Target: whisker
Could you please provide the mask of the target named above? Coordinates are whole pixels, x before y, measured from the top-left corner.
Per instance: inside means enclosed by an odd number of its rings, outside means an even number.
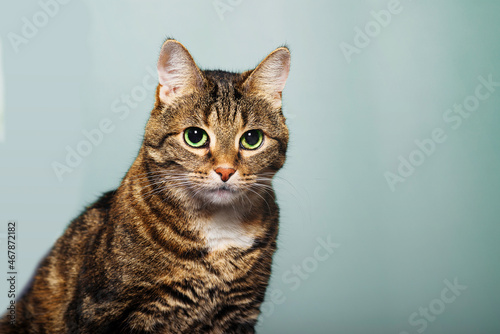
[[[134,176],[126,178],[129,180],[134,180],[144,178],[146,178],[150,176],[159,175],[174,175],[178,176],[182,175],[186,175],[186,173],[178,172],[174,172],[166,170],[162,170],[158,171],[151,171],[134,175]]]
[[[271,211],[270,207],[266,199],[261,195],[257,192],[252,189],[250,188],[252,187],[249,187],[246,189],[254,193],[263,199],[266,204],[268,207],[269,211]]]
[[[169,188],[169,186],[177,187],[178,186],[188,185],[191,183],[188,180],[182,181],[167,182],[166,180],[162,180],[164,181],[157,182],[148,186],[141,188],[141,191],[152,185],[153,189],[142,195],[143,196],[147,199],[148,199],[157,194]],[[157,184],[163,184],[163,186],[158,187]]]
[[[274,193],[273,189],[265,188],[259,185],[255,184],[253,186],[258,189],[263,191],[267,194],[273,196],[274,194]]]

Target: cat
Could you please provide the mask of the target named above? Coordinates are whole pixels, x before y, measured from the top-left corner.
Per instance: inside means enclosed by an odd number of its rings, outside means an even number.
[[[271,273],[272,256],[276,249],[279,212],[271,182],[274,174],[284,165],[288,141],[288,131],[282,111],[282,94],[290,69],[290,53],[287,47],[279,47],[267,56],[255,69],[240,74],[217,70],[200,70],[185,47],[175,39],[168,39],[162,46],[158,62],[158,81],[155,104],[146,126],[144,138],[136,159],[116,190],[106,193],[71,223],[39,266],[32,281],[16,304],[15,322],[6,313],[0,322],[0,333],[250,333],[254,331]]]

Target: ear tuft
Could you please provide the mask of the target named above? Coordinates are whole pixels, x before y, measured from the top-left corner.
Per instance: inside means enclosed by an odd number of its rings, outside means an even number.
[[[204,79],[201,72],[195,63],[192,57],[184,46],[176,40],[169,39],[162,46],[157,67],[160,86],[159,93],[159,98],[162,103],[169,104],[174,99],[183,95],[188,94],[197,89],[202,87]]]
[[[289,74],[291,57],[288,48],[284,47],[280,47],[267,56],[249,75],[243,84],[243,88],[249,93],[263,96],[271,100],[273,106],[277,109],[281,108],[281,102],[282,92]]]

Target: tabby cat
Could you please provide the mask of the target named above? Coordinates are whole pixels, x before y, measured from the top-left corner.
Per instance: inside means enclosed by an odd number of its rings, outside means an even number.
[[[185,47],[175,40],[169,39],[163,44],[158,61],[159,84],[156,90],[156,101],[145,129],[144,139],[137,157],[118,188],[105,194],[73,221],[38,268],[31,284],[17,302],[15,324],[7,313],[1,320],[0,333],[253,333],[269,280],[278,231],[278,210],[271,182],[273,176],[284,164],[289,134],[281,108],[281,96],[290,67],[290,53],[286,47],[280,47],[267,56],[255,69],[241,73],[200,70]]]

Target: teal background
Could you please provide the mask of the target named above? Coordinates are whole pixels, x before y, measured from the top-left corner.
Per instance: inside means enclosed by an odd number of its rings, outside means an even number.
[[[354,45],[355,30],[374,20],[371,11],[386,10],[390,1],[280,1],[220,0],[228,9],[219,16],[214,1],[145,0],[69,1],[16,52],[9,39],[11,33],[21,34],[24,16],[31,21],[42,5],[33,1],[1,2],[0,11],[1,44],[5,103],[5,139],[0,145],[0,241],[0,272],[7,271],[5,234],[8,219],[18,220],[18,291],[26,284],[36,265],[72,219],[103,192],[116,188],[136,155],[153,101],[153,89],[121,120],[112,104],[124,94],[130,94],[156,64],[159,48],[167,35],[182,41],[201,67],[242,71],[253,67],[270,52],[286,42],[292,53],[292,68],[284,93],[284,108],[291,134],[287,164],[275,182],[282,213],[280,236],[269,293],[259,325],[259,333],[499,333],[500,265],[500,86],[456,129],[442,118],[446,111],[475,93],[479,75],[500,83],[500,1],[400,1],[400,12],[348,61],[339,47],[342,42]],[[115,126],[72,173],[65,174],[61,183],[50,165],[55,161],[64,163],[67,145],[73,148],[85,138],[81,131],[94,129],[107,117]],[[396,184],[393,192],[385,178],[385,172],[397,173],[400,156],[407,159],[436,128],[441,128],[447,138],[401,183]],[[466,288],[451,304],[440,302],[442,290],[455,279]],[[315,250],[326,238],[337,244],[332,254]],[[0,305],[7,307],[7,281],[0,279]],[[432,306],[437,314],[425,320],[420,308]]]

